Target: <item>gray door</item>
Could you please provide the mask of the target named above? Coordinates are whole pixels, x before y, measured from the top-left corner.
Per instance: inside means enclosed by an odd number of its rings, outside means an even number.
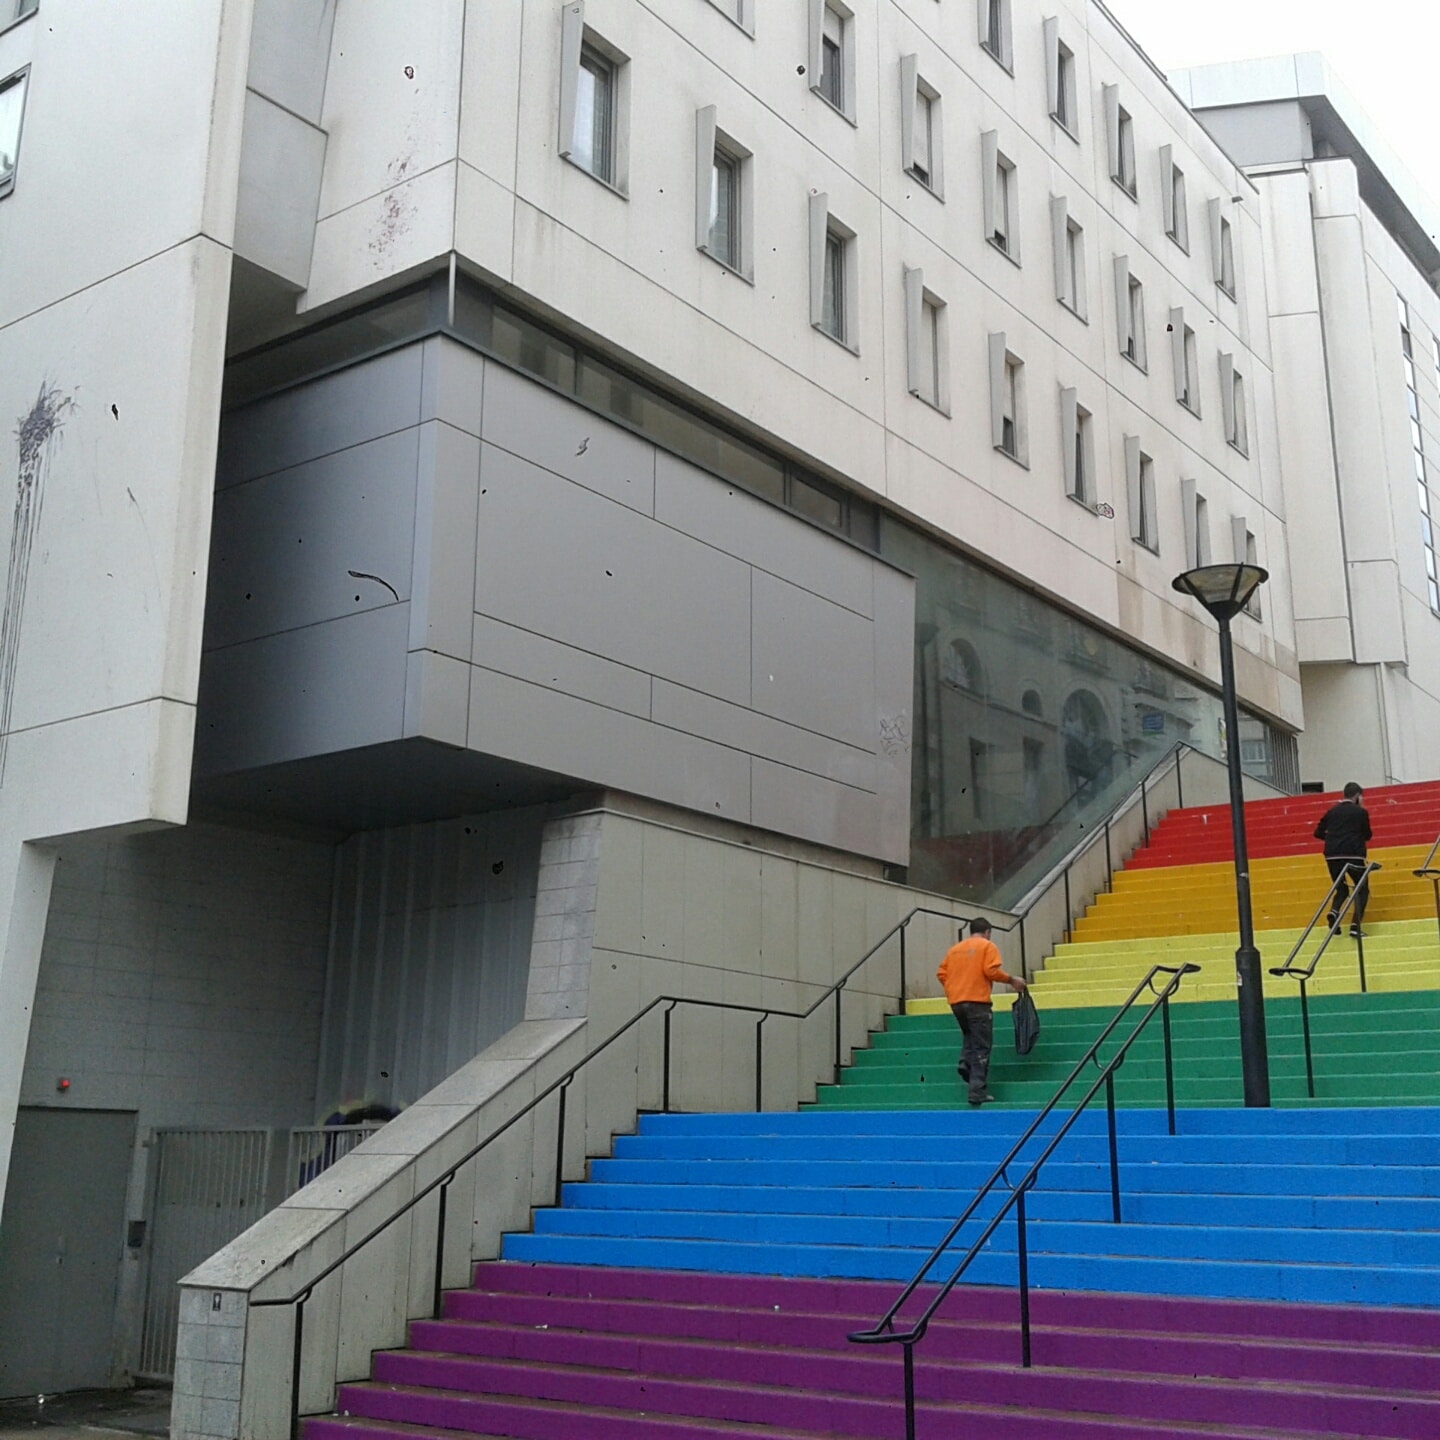
[[[136,1121],[135,1112],[20,1108],[0,1228],[0,1398],[105,1386],[110,1380],[117,1282],[124,1242],[125,1197],[132,1160]]]

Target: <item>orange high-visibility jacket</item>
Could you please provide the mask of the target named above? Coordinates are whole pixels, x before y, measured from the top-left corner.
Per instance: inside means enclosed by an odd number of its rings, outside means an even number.
[[[991,985],[995,982],[1007,982],[1011,979],[1003,970],[1000,951],[988,938],[976,935],[956,944],[948,950],[937,971],[937,976],[943,988],[948,1003],[972,1002],[989,1003],[991,999]]]

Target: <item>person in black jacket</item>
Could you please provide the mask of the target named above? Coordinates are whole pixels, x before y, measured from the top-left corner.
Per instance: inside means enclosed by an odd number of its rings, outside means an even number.
[[[1338,913],[1349,893],[1348,877],[1361,875],[1365,866],[1368,842],[1372,835],[1370,819],[1362,804],[1363,792],[1358,783],[1350,782],[1344,788],[1343,799],[1325,812],[1314,833],[1315,838],[1324,841],[1324,854],[1332,882],[1339,882],[1327,920],[1332,931],[1337,924]],[[1361,923],[1368,898],[1369,884],[1367,876],[1356,883],[1350,930],[1351,938],[1362,939]]]

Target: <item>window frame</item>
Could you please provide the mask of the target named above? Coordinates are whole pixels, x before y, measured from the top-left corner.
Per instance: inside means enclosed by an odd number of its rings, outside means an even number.
[[[27,64],[0,79],[0,96],[16,88],[20,89],[19,113],[15,129],[13,162],[9,173],[0,179],[0,201],[14,193],[19,171],[26,110],[28,103],[28,87],[31,65]]]
[[[621,198],[628,199],[630,58],[605,38],[585,24],[585,0],[572,0],[562,11],[561,76],[558,153],[561,158]],[[610,74],[608,173],[603,173],[576,156],[576,134],[580,113],[580,70],[596,72],[584,63],[591,56]]]
[[[1195,330],[1186,324],[1183,307],[1175,307],[1170,310],[1170,326],[1172,357],[1174,368],[1174,388],[1176,401],[1197,418],[1203,417],[1199,389],[1198,341]]]
[[[1051,196],[1052,243],[1054,254],[1056,300],[1083,323],[1088,323],[1088,302],[1087,263],[1084,228],[1070,213],[1067,196]]]
[[[918,267],[906,267],[904,271],[907,374],[907,392],[948,418],[951,414],[948,303],[924,285],[924,271]],[[927,339],[929,355],[927,364]]]
[[[1187,570],[1210,565],[1213,553],[1207,498],[1199,491],[1197,479],[1181,479],[1182,514],[1185,536],[1185,561]]]
[[[820,191],[809,197],[811,272],[810,316],[811,326],[832,341],[855,355],[859,355],[858,332],[858,239],[856,232],[830,213],[828,195]],[[832,292],[839,325],[832,329],[826,322],[827,296]],[[831,267],[831,254],[838,256],[838,266]],[[828,277],[838,268],[839,273],[833,284]],[[832,244],[839,248],[832,252]]]
[[[919,72],[917,55],[909,54],[900,58],[901,106],[901,169],[936,198],[944,201],[943,104],[941,95]],[[918,164],[918,138],[921,131],[922,104],[928,123],[924,125],[928,167]]]
[[[851,124],[856,125],[856,109],[855,14],[842,0],[810,0],[809,23],[810,27],[808,76],[810,90],[824,102],[826,106]],[[833,17],[839,27],[838,66],[826,66],[827,17]],[[832,77],[837,95],[827,93]]]
[[[1258,547],[1255,534],[1248,528],[1248,517],[1241,515],[1233,515],[1231,520],[1232,550],[1234,563],[1259,566]],[[1242,613],[1256,621],[1263,620],[1263,610],[1260,597],[1261,587],[1256,586],[1243,608]]]
[[[1024,468],[1029,469],[1027,385],[1024,360],[1008,348],[1005,332],[995,332],[988,337],[991,402],[992,448]],[[1006,444],[1007,422],[1011,444]]]
[[[1188,222],[1188,193],[1184,171],[1174,160],[1174,146],[1167,145],[1160,148],[1162,215],[1166,236],[1186,254],[1190,255],[1190,238]]]
[[[982,133],[982,168],[983,219],[986,243],[1017,266],[1021,266],[1019,208],[1018,171],[1016,164],[999,146],[998,131],[991,130]]]
[[[1118,84],[1106,84],[1102,91],[1106,114],[1107,157],[1112,181],[1131,199],[1138,202],[1138,189],[1133,116],[1120,102]]]
[[[1077,58],[1074,51],[1059,35],[1059,16],[1051,16],[1042,21],[1046,60],[1047,104],[1049,116],[1073,142],[1079,143]]]
[[[1098,497],[1095,493],[1096,467],[1093,413],[1078,402],[1078,389],[1066,387],[1061,390],[1062,467],[1067,497],[1095,514]]]
[[[1160,543],[1153,457],[1141,449],[1140,436],[1126,435],[1124,440],[1130,537],[1132,542],[1156,555],[1160,555]]]
[[[1249,459],[1249,436],[1247,387],[1243,371],[1236,366],[1234,354],[1221,354],[1219,358],[1220,378],[1224,429],[1227,443],[1241,455]]]
[[[1013,13],[1012,0],[977,0],[980,48],[1009,74],[1014,75],[1013,46]]]
[[[706,106],[696,111],[695,190],[695,247],[730,273],[753,285],[753,153],[716,124],[716,106]],[[711,222],[717,161],[722,158],[734,168],[732,218],[733,254],[728,256],[718,252],[712,241],[713,226]]]
[[[1212,263],[1213,277],[1217,288],[1231,300],[1237,300],[1238,287],[1233,226],[1222,210],[1224,202],[1213,198],[1209,203],[1212,249]]]
[[[1143,373],[1148,374],[1148,349],[1145,329],[1144,284],[1130,269],[1128,255],[1115,256],[1114,265],[1118,347],[1122,356]]]
[[[752,38],[755,33],[755,12],[757,0],[709,0],[710,4],[720,12],[725,18]]]

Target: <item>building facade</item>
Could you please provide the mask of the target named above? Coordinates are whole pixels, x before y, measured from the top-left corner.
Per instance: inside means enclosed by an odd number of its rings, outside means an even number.
[[[1178,740],[1216,757],[1237,742],[1249,768],[1293,789],[1302,706],[1274,357],[1265,191],[1231,160],[1101,5],[1086,2],[579,0],[467,6],[460,0],[141,0],[120,10],[44,0],[15,7],[0,37],[0,409],[13,416],[0,729],[0,1157],[10,1156],[0,1296],[31,1293],[15,1238],[67,1185],[89,1196],[90,1290],[56,1300],[52,1330],[0,1353],[0,1394],[169,1372],[172,1284],[198,1240],[177,1218],[211,1201],[173,1186],[191,1148],[308,1127],[366,1106],[406,1107],[521,1021],[580,1017],[605,1034],[668,984],[802,999],[835,978],[916,898],[1011,906]],[[1223,733],[1214,626],[1169,583],[1197,562],[1255,559],[1272,578],[1235,630],[1243,734]],[[297,1177],[269,1139],[219,1206],[246,1221]],[[52,1334],[83,1302],[94,1333],[57,1360]]]
[[[1190,71],[1174,76],[1177,89],[1216,137],[1243,165],[1262,195],[1284,493],[1295,565],[1292,582],[1306,721],[1300,747],[1302,776],[1332,789],[1352,778],[1366,784],[1427,778],[1440,768],[1440,603],[1432,513],[1440,455],[1440,246],[1440,217],[1320,55],[1308,54]]]

